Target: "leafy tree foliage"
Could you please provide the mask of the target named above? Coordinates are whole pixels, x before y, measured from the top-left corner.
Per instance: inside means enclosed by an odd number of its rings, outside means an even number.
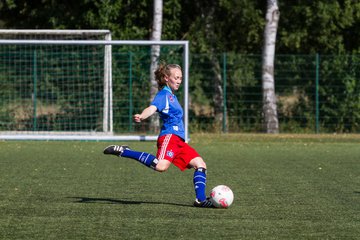
[[[191,100],[206,113],[200,116],[211,122],[214,110],[213,88],[214,82],[219,86],[223,84],[222,80],[221,63],[225,57],[222,53],[226,53],[228,62],[227,83],[233,90],[233,101],[227,101],[228,113],[241,116],[246,115],[251,111],[253,117],[259,106],[241,104],[239,99],[248,103],[258,96],[260,90],[256,87],[259,83],[259,62],[250,57],[244,59],[244,55],[261,54],[263,45],[263,30],[265,22],[266,3],[262,0],[216,0],[212,1],[202,0],[168,0],[164,2],[162,40],[189,40],[193,59],[191,70]],[[0,0],[0,27],[7,29],[110,29],[113,39],[132,39],[145,40],[150,38],[153,13],[153,1],[145,0],[79,0],[75,1],[33,0]],[[281,12],[276,45],[276,55],[285,54],[300,54],[313,55],[317,53],[331,55],[360,54],[360,2],[356,0],[294,0],[292,1],[277,1]],[[338,56],[333,59],[321,58],[320,69],[320,86],[321,114],[325,115],[324,124],[332,124],[340,131],[352,131],[360,128],[356,125],[359,120],[359,71],[358,56],[346,57]],[[301,115],[304,111],[314,105],[313,96],[308,95],[313,84],[314,73],[310,72],[305,76],[300,76],[304,88],[295,90],[302,99],[298,99],[300,103],[292,108],[295,114]],[[314,67],[313,60],[296,59],[293,63],[286,60],[286,70],[299,69],[299,60]],[[296,75],[275,79],[277,85],[296,81]],[[235,125],[246,124],[246,120],[234,120]],[[336,121],[334,116],[340,114],[345,120]],[[248,123],[258,123],[259,115],[252,119]],[[287,116],[292,119],[292,113],[280,113]],[[279,58],[278,65],[283,60]],[[340,94],[344,98],[337,98]],[[294,94],[290,90],[289,95]]]
[[[280,9],[283,9],[279,25],[279,32],[278,51],[282,53],[319,53],[338,54],[359,52],[360,48],[359,42],[360,32],[360,2],[351,0],[340,0],[336,1],[320,0],[314,1],[308,0],[306,1],[288,1],[286,4],[285,1],[280,1]]]
[[[261,53],[262,47],[264,19],[266,8],[263,0],[248,1],[244,0],[220,0],[212,1],[200,0],[196,1],[186,0],[170,0],[164,2],[163,39],[169,40],[180,39],[186,39],[191,41],[191,47],[195,52],[202,53],[212,44],[218,52]],[[142,0],[85,0],[71,1],[35,0],[31,1],[21,0],[0,0],[0,24],[1,28],[14,29],[108,29],[112,31],[114,39],[149,39],[152,25],[152,1]],[[360,36],[360,2],[352,0],[312,0],[298,1],[279,1],[279,8],[282,13],[279,25],[279,31],[277,43],[277,53],[352,53],[360,51],[358,40]],[[210,39],[205,35],[206,23],[205,18],[210,18],[214,27],[214,34]],[[210,8],[214,9],[210,16]]]

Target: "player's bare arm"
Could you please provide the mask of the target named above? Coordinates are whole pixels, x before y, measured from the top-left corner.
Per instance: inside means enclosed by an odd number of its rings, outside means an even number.
[[[141,114],[135,114],[133,118],[135,122],[141,122],[141,121],[146,119],[155,113],[157,109],[156,106],[152,105],[148,107],[143,110]]]

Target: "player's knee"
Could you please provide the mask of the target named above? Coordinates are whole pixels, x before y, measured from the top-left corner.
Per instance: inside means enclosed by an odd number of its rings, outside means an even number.
[[[190,163],[192,167],[193,166],[195,169],[202,168],[207,169],[207,167],[205,161],[200,157],[196,157],[198,158],[194,158]]]
[[[156,169],[157,172],[164,172],[169,168],[162,166],[157,166]]]
[[[166,160],[159,160],[158,164],[156,166],[155,170],[159,172],[165,172],[169,167],[171,163],[172,162],[170,162]]]
[[[207,167],[204,161],[203,163],[196,166],[195,169],[201,169],[199,168],[203,169],[207,169]]]

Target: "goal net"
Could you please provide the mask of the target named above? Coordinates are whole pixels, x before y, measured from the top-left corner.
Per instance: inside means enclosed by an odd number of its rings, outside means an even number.
[[[157,42],[145,41],[111,41],[110,31],[65,31],[33,33],[28,32],[18,33],[0,32],[0,97],[0,139],[39,140],[155,140],[157,133],[153,132],[147,122],[137,125],[132,122],[132,115],[148,105],[150,100],[150,87],[149,74],[151,45],[161,45],[161,59],[182,64],[184,68],[184,82],[183,89],[180,93],[180,97],[184,102],[186,137],[188,118],[187,114],[188,64],[188,43],[184,41],[161,41]]]

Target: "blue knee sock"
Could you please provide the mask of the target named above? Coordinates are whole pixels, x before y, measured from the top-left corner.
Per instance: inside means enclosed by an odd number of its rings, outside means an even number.
[[[149,153],[143,152],[134,151],[130,149],[125,149],[121,155],[121,157],[131,158],[134,159],[148,167],[155,169],[156,166],[158,162],[158,159],[153,155]]]
[[[193,180],[196,197],[199,201],[204,201],[206,198],[206,191],[205,193],[206,187],[206,169],[204,168],[199,168],[195,170]]]

